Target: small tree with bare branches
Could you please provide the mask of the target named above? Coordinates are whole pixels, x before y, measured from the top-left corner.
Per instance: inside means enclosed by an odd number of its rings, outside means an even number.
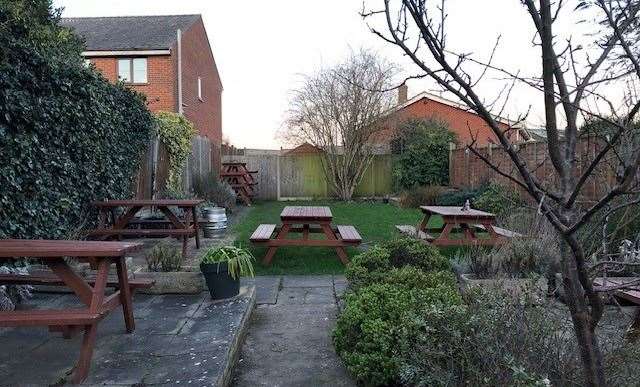
[[[447,47],[445,0],[382,0],[380,8],[363,10],[362,16],[371,22],[372,31],[387,42],[396,46],[417,65],[421,72],[413,77],[427,77],[455,96],[483,119],[493,131],[517,172],[512,174],[487,159],[471,145],[468,150],[484,161],[498,174],[509,179],[528,193],[538,204],[540,210],[559,234],[562,244],[560,261],[564,289],[582,359],[586,384],[593,386],[607,385],[602,356],[596,330],[604,311],[602,296],[592,279],[603,262],[591,263],[577,235],[596,215],[617,210],[638,201],[638,170],[640,163],[639,135],[634,125],[640,106],[640,99],[635,89],[640,79],[640,50],[638,24],[639,0],[520,0],[535,32],[532,42],[540,50],[541,64],[538,73],[525,75],[518,69],[508,69],[492,63],[498,42],[484,61],[467,53],[454,52]],[[541,179],[535,172],[536,165],[529,165],[508,138],[506,130],[502,130],[491,110],[498,104],[501,115],[515,85],[524,85],[540,92],[540,105],[544,107],[548,155],[554,170],[553,178]],[[584,165],[579,162],[580,122],[596,119],[607,122],[609,133],[599,138],[603,143]],[[604,189],[604,193],[593,202],[586,205],[578,204],[588,182],[605,161],[614,164],[615,182]],[[561,18],[567,18],[571,11],[584,13],[591,31],[582,35],[582,41],[595,43],[577,44],[572,35],[562,39],[556,33],[554,27]],[[481,95],[477,86],[486,74],[498,73],[500,78],[508,80],[498,97]],[[487,7],[500,6],[499,2],[485,2]],[[576,36],[580,28],[570,29]],[[516,122],[521,122],[526,118],[523,114]]]
[[[291,142],[308,142],[323,151],[323,166],[326,178],[337,196],[343,200],[350,200],[364,173],[371,163],[376,145],[370,142],[371,135],[377,130],[380,117],[391,107],[392,99],[388,89],[395,71],[393,65],[379,58],[372,52],[362,50],[350,55],[346,61],[330,68],[324,68],[311,75],[305,76],[301,87],[293,91],[293,95],[287,119],[287,129],[284,135]]]

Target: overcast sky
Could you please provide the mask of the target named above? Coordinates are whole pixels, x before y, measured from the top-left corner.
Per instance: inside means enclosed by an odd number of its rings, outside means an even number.
[[[275,134],[282,124],[288,105],[289,92],[300,81],[300,74],[312,72],[323,65],[329,65],[346,56],[351,48],[367,47],[403,67],[408,75],[418,71],[395,47],[387,44],[372,34],[358,13],[362,7],[362,0],[325,0],[321,1],[291,0],[266,1],[262,0],[233,1],[225,0],[109,0],[54,0],[55,5],[64,7],[63,16],[74,17],[87,16],[152,15],[198,13],[202,15],[223,84],[223,136],[238,147],[267,148],[275,149],[280,146]],[[502,34],[501,43],[494,62],[512,70],[536,71],[539,62],[538,49],[531,47],[532,30],[526,13],[518,0],[449,0],[448,5],[448,23],[450,47],[465,52],[472,52],[480,58],[486,58],[498,35]],[[533,106],[528,121],[537,124],[542,122],[542,114],[535,102],[541,99],[532,91],[520,86],[513,93],[505,114],[511,117]],[[409,97],[425,90],[434,90],[434,85],[427,80],[409,82]],[[499,80],[489,80],[479,89],[488,101],[497,94]],[[380,0],[366,2],[370,7],[380,4]]]

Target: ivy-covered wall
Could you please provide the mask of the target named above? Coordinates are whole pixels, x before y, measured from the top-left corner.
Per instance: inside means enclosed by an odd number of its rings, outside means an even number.
[[[154,121],[146,106],[143,97],[121,85],[112,85],[93,69],[85,66],[81,57],[82,45],[70,31],[58,26],[59,14],[52,9],[49,0],[0,0],[0,238],[63,238],[73,236],[74,230],[86,220],[91,201],[109,198],[113,199],[130,197],[143,152],[148,144]]]

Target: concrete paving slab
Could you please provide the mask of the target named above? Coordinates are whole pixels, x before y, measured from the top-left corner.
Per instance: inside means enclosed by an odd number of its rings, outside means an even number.
[[[278,305],[289,305],[293,304],[297,305],[316,304],[330,304],[334,303],[334,293],[332,287],[285,287],[280,292],[278,299]]]
[[[335,324],[337,310],[335,284],[346,284],[341,277],[323,276],[284,276],[281,288],[276,303],[257,306],[252,317],[248,332],[232,383],[235,387],[254,386],[356,386],[334,350],[331,338],[331,333]]]
[[[207,294],[192,295],[136,296],[133,303],[136,314],[136,332],[125,335],[122,312],[115,310],[99,325],[98,336],[87,385],[110,385],[114,386],[159,384],[170,385],[209,385],[222,386],[229,381],[249,319],[255,304],[255,292],[253,288],[243,288],[240,296],[228,301],[212,302]],[[68,341],[47,332],[46,328],[0,329],[0,386],[46,385],[63,383],[68,380],[79,355],[81,333]],[[39,295],[31,305],[48,308],[66,301],[77,307],[79,302],[71,295]],[[40,344],[33,348],[22,345],[26,341]],[[34,337],[27,340],[29,333]]]
[[[283,276],[282,283],[282,288],[295,287],[333,287],[332,275],[305,276],[301,275],[297,276]]]
[[[281,276],[259,276],[254,278],[247,278],[245,277],[241,279],[241,286],[251,285],[256,287],[256,302],[258,305],[263,304],[276,304],[278,294],[281,284]]]

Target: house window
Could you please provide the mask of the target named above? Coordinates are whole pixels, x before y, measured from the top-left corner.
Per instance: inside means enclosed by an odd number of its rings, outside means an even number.
[[[200,77],[198,77],[197,84],[197,91],[198,99],[201,101],[203,101],[202,92],[202,78]]]
[[[147,58],[123,58],[118,60],[118,78],[124,82],[129,83],[140,84],[147,83]]]

